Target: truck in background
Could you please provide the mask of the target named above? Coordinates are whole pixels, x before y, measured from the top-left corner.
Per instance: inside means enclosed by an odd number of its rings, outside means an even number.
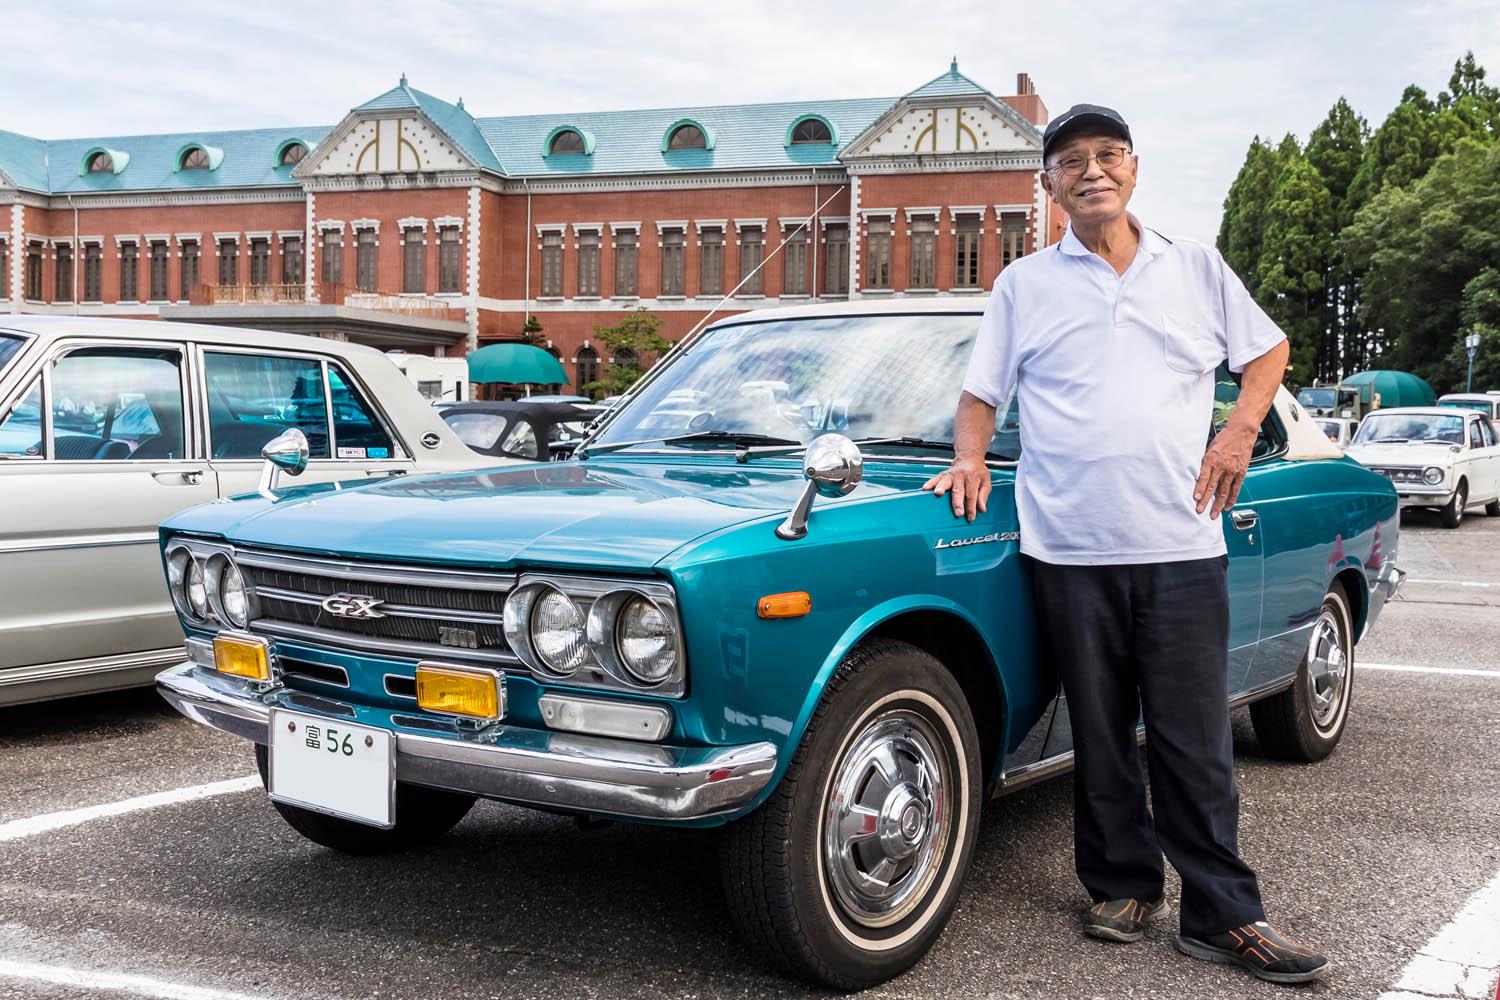
[[[432,357],[389,350],[386,355],[416,387],[421,395],[432,403],[453,402],[466,402],[472,397],[467,358]]]

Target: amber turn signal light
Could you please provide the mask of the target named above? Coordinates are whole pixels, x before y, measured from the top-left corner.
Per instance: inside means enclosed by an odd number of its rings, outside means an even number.
[[[811,609],[811,598],[808,592],[797,591],[768,595],[759,599],[757,609],[759,617],[766,619],[794,618],[807,615]]]
[[[486,720],[497,720],[503,716],[506,707],[503,675],[491,670],[424,663],[419,663],[416,669],[415,678],[418,705],[425,710],[446,714]]]
[[[223,673],[259,681],[271,680],[269,645],[266,639],[253,636],[221,633],[215,636],[213,643],[215,669]]]

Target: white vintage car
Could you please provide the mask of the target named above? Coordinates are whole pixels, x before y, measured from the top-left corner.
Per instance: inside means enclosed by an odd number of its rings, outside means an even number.
[[[156,321],[0,316],[0,705],[148,684],[162,667],[182,660],[184,635],[162,584],[157,525],[171,514],[197,504],[255,490],[264,443],[291,427],[303,431],[310,445],[305,477],[323,482],[491,466],[503,461],[471,452],[394,365],[374,348],[304,336]]]
[[[1443,526],[1456,529],[1468,507],[1483,503],[1486,515],[1500,517],[1500,442],[1490,421],[1478,411],[1446,407],[1384,408],[1365,417],[1346,453],[1361,464],[1388,477],[1395,484],[1402,508],[1413,506],[1440,509]]]

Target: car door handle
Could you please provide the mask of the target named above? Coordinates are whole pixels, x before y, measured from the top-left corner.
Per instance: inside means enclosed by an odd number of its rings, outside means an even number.
[[[1245,509],[1237,508],[1230,511],[1232,521],[1235,528],[1241,531],[1247,531],[1256,526],[1258,519],[1257,513],[1252,509]]]
[[[201,483],[204,474],[202,470],[176,470],[158,470],[151,474],[156,481],[165,485],[188,485],[195,486]]]

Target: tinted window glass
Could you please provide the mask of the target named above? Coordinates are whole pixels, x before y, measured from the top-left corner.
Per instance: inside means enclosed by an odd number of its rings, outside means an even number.
[[[1470,446],[1474,448],[1481,448],[1486,446],[1480,430],[1480,421],[1475,421],[1470,424],[1469,430]]]
[[[502,442],[500,450],[509,454],[525,458],[535,459],[538,454],[536,433],[529,421],[522,419],[515,424]]]
[[[176,351],[112,348],[86,348],[69,353],[53,365],[51,407],[53,444],[56,458],[63,461],[145,459],[179,459],[184,457],[183,410],[179,355]]]
[[[4,369],[12,357],[19,353],[23,341],[18,337],[0,333],[0,370]]]
[[[262,446],[288,428],[298,428],[308,437],[310,458],[329,458],[329,440],[321,367],[317,361],[287,357],[209,353],[205,355],[212,455],[214,459],[259,459]]]
[[[1210,440],[1225,426],[1238,400],[1240,386],[1235,381],[1226,364],[1220,364],[1215,373],[1215,392]],[[1268,455],[1276,450],[1280,442],[1280,434],[1268,413],[1262,424],[1252,451],[1252,459]],[[1337,430],[1335,425],[1331,436],[1336,439]]]
[[[494,448],[506,424],[507,418],[499,414],[449,411],[443,414],[443,419],[455,432],[463,443],[471,448],[482,449]]]
[[[331,364],[328,369],[330,390],[333,404],[335,439],[338,459],[388,459],[393,457],[392,441],[376,419],[372,409],[337,366]]]
[[[39,458],[43,455],[41,393],[41,385],[39,380],[0,423],[0,456],[31,457]]]

